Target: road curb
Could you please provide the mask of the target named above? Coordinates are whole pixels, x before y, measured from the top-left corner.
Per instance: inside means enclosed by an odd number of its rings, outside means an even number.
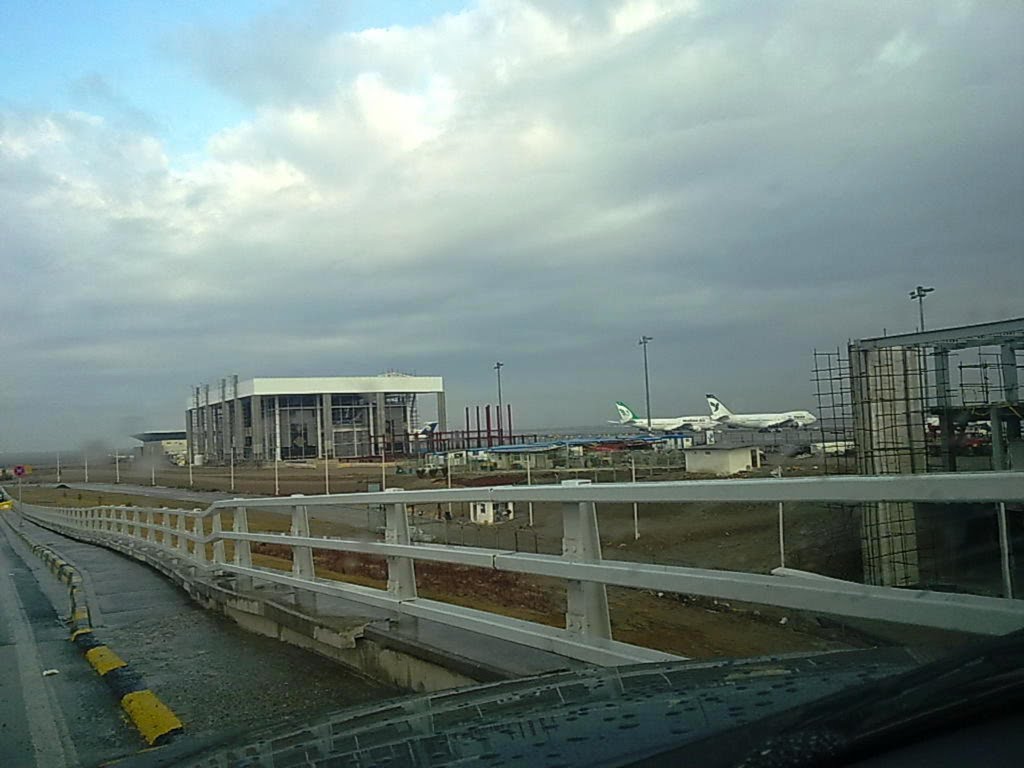
[[[184,726],[171,709],[165,705],[147,685],[141,675],[134,671],[129,664],[96,636],[93,629],[87,599],[78,570],[51,548],[34,542],[11,522],[7,515],[1,515],[8,526],[48,568],[57,579],[68,586],[71,612],[70,629],[70,640],[82,653],[86,660],[113,692],[123,710],[149,746],[160,746],[169,742],[174,736],[183,732]]]

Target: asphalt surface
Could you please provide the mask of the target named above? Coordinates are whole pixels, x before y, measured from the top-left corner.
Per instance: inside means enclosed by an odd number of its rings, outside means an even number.
[[[326,659],[276,640],[247,633],[228,620],[194,605],[185,594],[151,568],[109,550],[75,541],[27,523],[24,530],[33,541],[52,547],[81,572],[97,636],[144,676],[145,682],[186,724],[185,740],[211,741],[280,723],[300,723],[323,712],[388,698],[398,692],[365,679]],[[70,642],[60,617],[68,611],[66,589],[4,524],[0,526],[0,610],[0,764],[5,768],[25,766],[88,766],[136,753],[145,746],[131,725],[122,717],[114,697]],[[57,668],[58,675],[43,677],[42,671]]]
[[[41,587],[33,568],[40,569],[46,578],[58,583],[34,556],[22,557],[24,546],[0,523],[0,759],[0,763],[11,768],[26,766],[91,766],[114,755],[132,754],[142,747],[139,737],[125,724],[110,692],[68,639],[68,630],[59,619],[68,609],[66,600],[55,605]],[[43,676],[46,670],[56,670],[58,674]]]

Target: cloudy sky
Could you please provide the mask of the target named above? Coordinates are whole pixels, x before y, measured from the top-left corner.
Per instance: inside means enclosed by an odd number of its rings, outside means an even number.
[[[228,375],[352,375],[392,369],[445,376],[451,410],[494,399],[493,362],[503,360],[505,392],[523,426],[595,424],[613,416],[611,400],[643,403],[639,333],[649,335],[655,415],[704,411],[703,392],[712,389],[735,408],[813,407],[810,353],[857,337],[913,329],[917,312],[906,293],[919,283],[937,286],[927,305],[930,326],[1024,315],[1024,52],[1024,5],[1017,2],[728,2],[724,0],[482,0],[478,2],[110,2],[3,3],[0,17],[0,256],[5,292],[0,307],[0,450],[65,448],[139,429],[180,425],[191,385]]]

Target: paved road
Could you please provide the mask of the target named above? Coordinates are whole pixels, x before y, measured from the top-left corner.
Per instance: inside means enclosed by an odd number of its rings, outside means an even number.
[[[139,738],[125,726],[109,691],[68,640],[68,630],[60,623],[57,609],[42,589],[29,565],[15,549],[24,549],[4,524],[0,524],[0,607],[0,755],[4,766],[59,766],[93,765],[109,757],[137,751],[141,747]],[[44,677],[43,670],[57,669],[60,674]],[[31,556],[32,566],[40,562]],[[67,612],[66,601],[60,612]],[[47,570],[46,577],[56,582]]]
[[[230,621],[197,607],[178,588],[149,568],[112,551],[74,541],[27,523],[25,530],[32,539],[54,548],[82,572],[98,636],[129,662],[186,725],[188,739],[204,741],[277,723],[303,720],[323,712],[395,695],[395,691],[365,680],[320,657],[278,641],[246,633]],[[121,718],[114,698],[67,639],[67,631],[57,617],[67,612],[66,590],[2,523],[0,528],[0,605],[0,754],[3,767],[89,765],[138,751],[143,745],[138,735]],[[59,668],[58,676],[42,678],[42,669]]]

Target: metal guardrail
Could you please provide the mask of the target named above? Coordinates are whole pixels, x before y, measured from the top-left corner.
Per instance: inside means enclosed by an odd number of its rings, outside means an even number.
[[[951,502],[994,503],[999,513],[1005,577],[1009,560],[1005,529],[1005,503],[1024,501],[1024,473],[961,473],[924,475],[601,484],[575,479],[555,485],[380,492],[216,501],[204,511],[129,507],[55,508],[21,504],[18,509],[27,519],[60,531],[164,550],[191,567],[236,574],[243,586],[255,579],[295,587],[299,605],[315,610],[315,594],[330,595],[393,612],[397,616],[419,617],[601,665],[670,659],[671,655],[618,642],[612,639],[606,591],[608,585],[694,595],[975,633],[1000,634],[1024,627],[1024,601],[864,585],[781,568],[768,575],[601,559],[596,503],[735,502],[808,502],[867,503],[886,501],[946,503]],[[504,550],[412,542],[406,505],[483,500],[562,503],[563,535],[562,555],[530,554]],[[430,561],[562,579],[567,583],[566,626],[562,629],[418,597],[414,562]],[[338,505],[383,505],[387,514],[384,542],[311,536],[309,508]],[[387,590],[317,577],[312,551],[328,550],[376,555],[387,559]],[[251,545],[258,542],[287,546],[293,555],[291,573],[253,565]],[[285,513],[291,520],[289,533],[251,532],[247,513],[250,508]],[[233,529],[223,529],[222,512],[233,510]],[[235,543],[231,561],[224,556],[227,541]]]

